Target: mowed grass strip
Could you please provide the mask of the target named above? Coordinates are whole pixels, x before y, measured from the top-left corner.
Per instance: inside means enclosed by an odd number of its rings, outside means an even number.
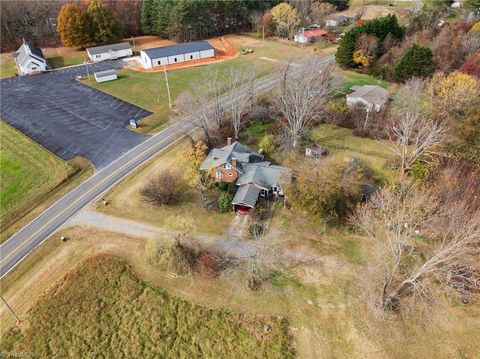
[[[68,179],[78,170],[78,166],[70,162],[64,161],[42,147],[5,122],[0,120],[0,188],[1,192],[0,201],[0,221],[3,227],[27,208],[33,208],[38,201],[50,191]]]
[[[286,320],[234,313],[225,310],[209,309],[171,296],[166,292],[139,279],[125,262],[117,257],[99,254],[83,262],[49,290],[30,311],[26,321],[21,328],[14,327],[4,337],[0,346],[1,352],[18,352],[31,353],[36,358],[69,357],[88,357],[167,358],[218,358],[222,357],[239,358],[292,358],[294,354]]]
[[[398,175],[395,171],[386,167],[386,161],[394,155],[386,146],[379,141],[360,137],[353,134],[351,129],[349,129],[328,124],[323,124],[315,127],[310,133],[310,136],[313,141],[324,146],[329,151],[331,155],[347,157],[353,157],[357,158],[366,164],[372,171],[375,178],[380,181],[386,183],[392,181]]]

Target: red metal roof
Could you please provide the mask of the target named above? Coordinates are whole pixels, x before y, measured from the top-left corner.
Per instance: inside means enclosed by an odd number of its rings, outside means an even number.
[[[306,38],[317,37],[322,36],[327,34],[327,32],[325,30],[321,29],[312,29],[310,30],[306,30],[304,31],[304,35]]]

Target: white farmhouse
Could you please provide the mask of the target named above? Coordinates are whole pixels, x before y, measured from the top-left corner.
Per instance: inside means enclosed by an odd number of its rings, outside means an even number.
[[[23,75],[47,70],[47,63],[41,49],[33,46],[29,44],[23,39],[23,44],[17,51],[13,53],[13,58],[19,70],[19,74]]]
[[[363,86],[354,86],[350,89],[354,90],[354,92],[347,95],[347,106],[353,106],[359,104],[363,106],[367,109],[379,112],[388,100],[389,96],[389,92],[383,88],[379,86],[373,85],[365,85]]]
[[[148,69],[154,67],[178,63],[201,59],[207,58],[211,58],[215,56],[215,48],[206,41],[195,41],[187,43],[141,50],[140,52],[141,62],[144,68]]]
[[[87,48],[87,54],[90,59],[94,62],[109,60],[125,57],[132,56],[132,50],[130,45],[127,41],[122,43]]]

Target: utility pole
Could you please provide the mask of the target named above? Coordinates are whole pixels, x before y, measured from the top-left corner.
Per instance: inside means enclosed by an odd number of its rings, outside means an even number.
[[[171,98],[169,85],[167,71],[166,72],[166,67],[164,64],[163,66],[165,77],[166,84],[168,96],[169,106],[170,110],[172,107]]]
[[[262,38],[264,42],[265,40],[265,27],[263,23],[262,24]]]
[[[87,60],[85,60],[85,63],[84,61],[86,67],[87,77],[88,80],[89,78],[89,73]]]
[[[17,324],[20,322],[20,318],[17,316],[13,310],[8,304],[2,296],[0,294],[0,298],[12,314],[15,317]]]

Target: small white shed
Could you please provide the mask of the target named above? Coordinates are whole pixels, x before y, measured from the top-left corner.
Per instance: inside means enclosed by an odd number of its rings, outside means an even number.
[[[117,79],[117,75],[115,70],[114,69],[110,69],[108,70],[96,72],[94,74],[96,81],[100,83],[103,82],[115,80]]]
[[[130,45],[127,41],[122,43],[87,48],[87,53],[89,58],[94,62],[109,60],[130,56],[132,56],[132,50]]]

